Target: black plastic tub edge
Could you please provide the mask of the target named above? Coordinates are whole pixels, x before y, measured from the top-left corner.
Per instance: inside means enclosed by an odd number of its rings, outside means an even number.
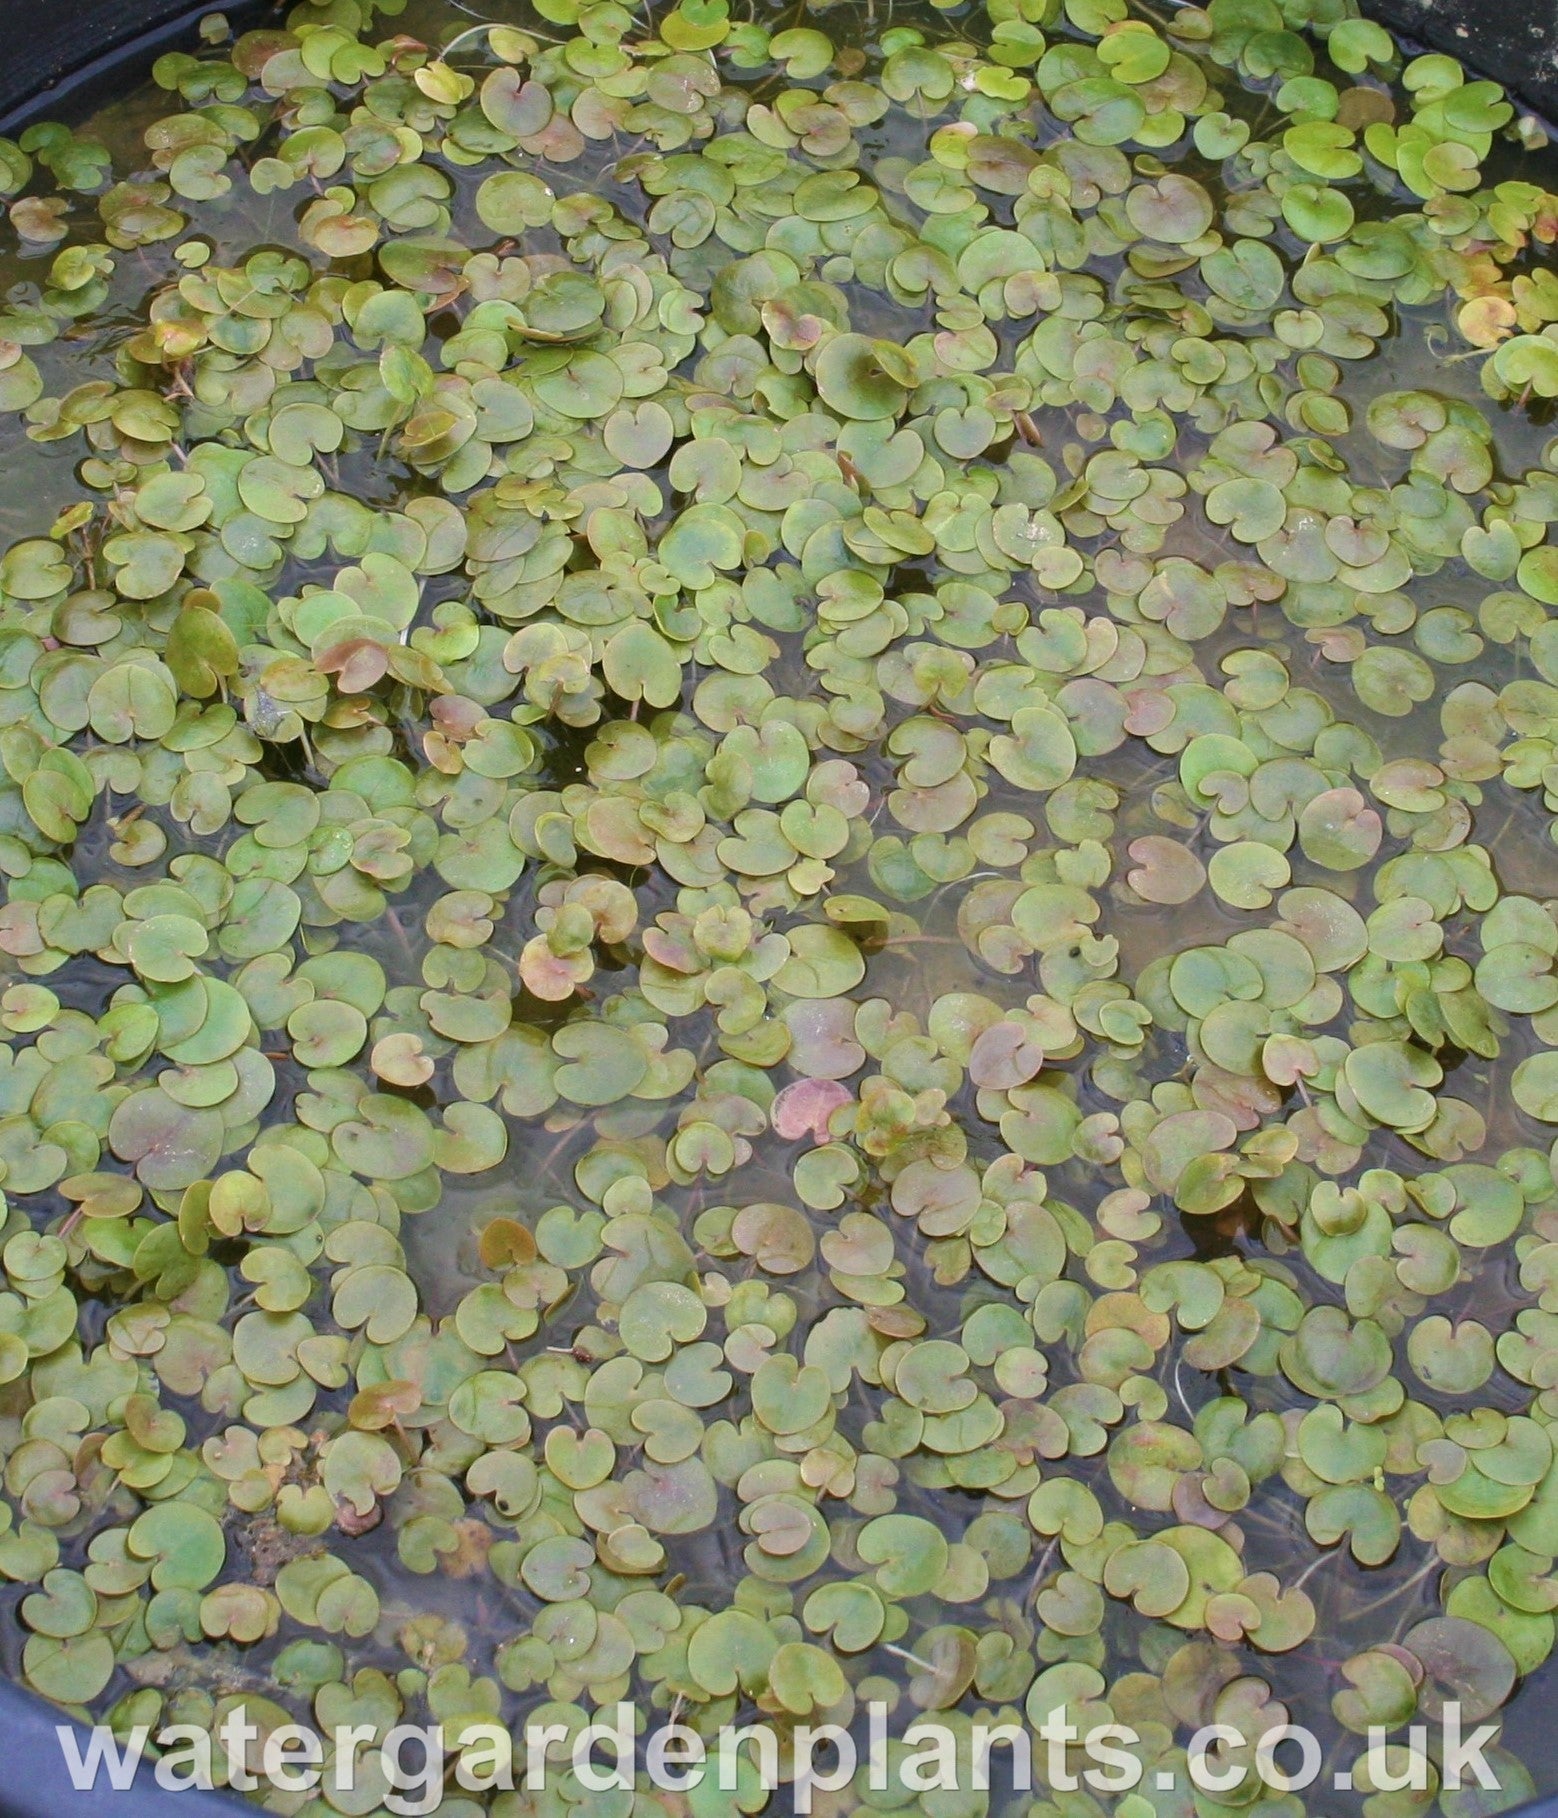
[[[54,112],[78,116],[107,95],[116,78],[142,74],[161,51],[191,42],[198,20],[218,3],[192,8],[183,0],[0,0],[0,131],[11,133]],[[255,1807],[229,1793],[191,1789],[174,1792],[157,1785],[149,1762],[143,1762],[129,1786],[116,1789],[105,1769],[90,1790],[74,1786],[59,1728],[73,1727],[77,1760],[85,1758],[89,1734],[61,1711],[7,1679],[0,1677],[0,1748],[7,1766],[0,1783],[0,1818],[229,1818]],[[1547,122],[1558,120],[1558,0],[1364,0],[1364,10],[1424,46],[1453,55],[1477,73],[1497,81]],[[221,9],[239,23],[282,10],[275,0],[240,0]],[[1508,1818],[1558,1818],[1557,1794],[1520,1808]],[[501,18],[504,0],[492,0],[492,13]]]
[[[200,17],[219,9],[238,24],[264,12],[282,13],[281,0],[233,0],[233,4],[190,5],[189,0],[0,0],[0,131],[13,135],[20,125],[57,110],[74,115],[99,101],[101,84],[128,71],[143,73],[160,52],[192,42]]]

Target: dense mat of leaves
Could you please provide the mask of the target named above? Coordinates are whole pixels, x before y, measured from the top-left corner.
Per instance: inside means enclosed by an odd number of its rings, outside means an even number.
[[[0,422],[71,463],[70,498],[0,558],[1,1507],[33,1687],[121,1722],[213,1721],[241,1698],[264,1720],[468,1722],[542,1705],[569,1725],[627,1694],[692,1721],[847,1722],[866,1697],[951,1716],[1080,1709],[1134,1724],[1158,1767],[1205,1721],[1329,1717],[1338,1765],[1460,1696],[1469,1719],[1495,1714],[1552,1650],[1558,1593],[1557,871],[1558,472],[1529,416],[1558,392],[1558,197],[1510,172],[1539,135],[1495,88],[1324,0],[1233,0],[1131,16],[1120,0],[1004,0],[932,25],[872,18],[862,47],[689,0],[664,15],[545,0],[532,31],[345,0],[303,3],[284,26],[163,58],[143,149],[121,170],[92,131],[34,125],[0,159],[29,274],[0,311]],[[1192,1810],[1147,1780],[1124,1818]],[[1426,1794],[1369,1793],[1373,1818],[1427,1810]],[[562,1772],[535,1812],[594,1799]]]

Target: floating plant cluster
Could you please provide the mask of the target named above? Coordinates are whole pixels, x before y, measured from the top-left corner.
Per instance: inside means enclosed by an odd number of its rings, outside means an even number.
[[[532,31],[454,10],[306,0],[281,22],[166,56],[127,163],[87,129],[34,124],[0,151],[18,259],[0,318],[0,423],[13,472],[67,477],[0,560],[0,1266],[0,1576],[18,1588],[20,1673],[45,1697],[118,1723],[435,1720],[447,1733],[540,1708],[573,1731],[623,1697],[706,1730],[739,1716],[848,1725],[867,1699],[969,1725],[1071,1710],[1133,1725],[1155,1770],[1203,1723],[1315,1723],[1372,1818],[1413,1818],[1437,1793],[1375,1788],[1362,1739],[1381,1725],[1395,1774],[1447,1697],[1489,1720],[1552,1651],[1558,1594],[1558,886],[1558,461],[1538,425],[1558,387],[1558,198],[1527,178],[1540,129],[1445,55],[1410,55],[1342,0],[1004,1],[910,24],[881,7],[755,22],[713,0],[636,13],[610,0],[540,0]],[[1295,1796],[1153,1790],[1038,1792],[1017,1809],[1067,1818],[1302,1811]],[[748,1783],[684,1796],[693,1818],[763,1807]],[[564,1814],[590,1794],[566,1773],[512,1813]],[[984,1793],[923,1809],[979,1818]]]

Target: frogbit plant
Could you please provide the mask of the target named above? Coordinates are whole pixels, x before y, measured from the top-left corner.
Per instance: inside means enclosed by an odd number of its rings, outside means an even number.
[[[1539,427],[1558,392],[1558,199],[1530,176],[1541,130],[1445,55],[1409,55],[1346,0],[996,0],[938,15],[542,0],[526,25],[444,6],[303,0],[283,21],[162,57],[134,128],[34,124],[0,149],[15,250],[0,323],[8,546],[0,562],[0,1524],[27,1684],[113,1724],[436,1721],[455,1754],[475,1721],[543,1710],[571,1734],[627,1696],[706,1732],[736,1717],[849,1725],[863,1706],[1037,1723],[1061,1703],[1135,1728],[1149,1776],[1124,1798],[1044,1787],[1012,1808],[1035,1818],[1298,1818],[1297,1796],[1158,1790],[1200,1725],[1315,1725],[1369,1818],[1418,1818],[1438,1795],[1375,1785],[1362,1740],[1378,1727],[1397,1776],[1447,1699],[1491,1722],[1552,1652],[1558,1595],[1558,855],[1558,456]],[[446,1812],[560,1818],[589,1801],[563,1750],[543,1794],[449,1793]],[[763,1809],[756,1779],[684,1795],[691,1818]],[[1495,1747],[1507,1804],[1533,1785],[1514,1753]],[[984,1792],[923,1809],[979,1818]],[[828,1809],[873,1805],[863,1773]],[[1446,1790],[1448,1818],[1499,1807]],[[612,1818],[668,1808],[608,1794]]]

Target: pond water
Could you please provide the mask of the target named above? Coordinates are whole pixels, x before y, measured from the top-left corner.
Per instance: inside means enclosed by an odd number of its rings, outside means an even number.
[[[13,230],[0,253],[0,945],[4,1670],[70,1709],[117,1725],[442,1722],[453,1763],[464,1722],[584,1721],[621,1697],[688,1723],[949,1723],[1073,1714],[1132,1727],[1142,1784],[989,1792],[814,1788],[819,1812],[922,1803],[933,1818],[1490,1813],[1558,1788],[1552,1725],[1558,1426],[1558,851],[1558,570],[1553,162],[1534,123],[1443,58],[1410,58],[1339,5],[993,0],[988,8],[545,5],[539,12],[330,0],[235,41],[224,23],[101,112],[0,145]],[[1394,1773],[1448,1698],[1497,1728],[1491,1790],[1371,1791],[1363,1745],[1380,1725]],[[448,1814],[650,1810],[649,1793],[589,1793],[561,1762],[546,1793],[446,1791]],[[1318,1739],[1314,1790],[1257,1789],[1253,1742],[1287,1721]],[[1248,1738],[1212,1751],[1240,1788],[1193,1787],[1184,1748],[1214,1722]],[[738,1807],[709,1789],[654,1804],[703,1818]]]

